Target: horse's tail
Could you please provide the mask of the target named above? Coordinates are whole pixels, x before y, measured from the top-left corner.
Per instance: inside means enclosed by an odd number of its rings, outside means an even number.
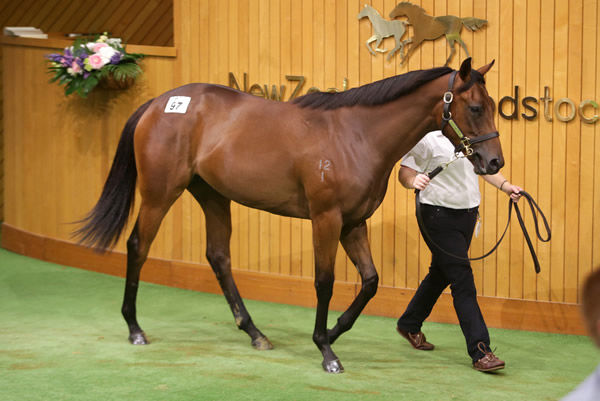
[[[487,24],[487,20],[480,19],[472,17],[468,17],[466,18],[462,18],[461,20],[464,26],[470,30],[475,31]]]
[[[77,222],[84,225],[72,233],[78,239],[78,243],[93,247],[100,252],[113,247],[118,240],[126,224],[134,204],[137,173],[134,151],[134,133],[139,120],[150,105],[150,100],[137,109],[127,121],[121,135],[112,166],[98,202],[85,218]]]

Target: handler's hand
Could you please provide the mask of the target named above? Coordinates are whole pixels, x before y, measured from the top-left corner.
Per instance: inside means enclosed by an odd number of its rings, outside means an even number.
[[[507,183],[503,185],[503,192],[507,193],[510,197],[514,203],[517,203],[521,197],[520,191],[523,189],[518,186],[512,184],[508,182]]]
[[[413,187],[421,191],[425,189],[429,183],[430,182],[430,178],[425,174],[418,173],[415,177],[413,181]]]

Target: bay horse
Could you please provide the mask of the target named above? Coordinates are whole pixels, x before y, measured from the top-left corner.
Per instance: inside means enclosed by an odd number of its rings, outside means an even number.
[[[389,61],[394,54],[400,50],[401,62],[404,58],[404,45],[410,42],[410,39],[404,41],[400,40],[406,31],[407,22],[402,20],[390,21],[385,20],[374,8],[366,4],[357,17],[359,20],[366,17],[368,18],[372,25],[374,35],[366,41],[366,45],[370,53],[376,55],[375,51],[383,53],[388,50],[378,48],[383,40],[388,37],[393,36],[395,41],[395,46],[388,54],[386,59]],[[370,44],[374,41],[376,41],[374,51]]]
[[[141,203],[136,222],[127,242],[127,269],[122,314],[129,328],[129,341],[134,344],[146,344],[147,340],[136,319],[136,300],[140,271],[163,218],[173,203],[185,190],[189,191],[202,207],[206,222],[206,255],[233,313],[237,326],[251,337],[251,345],[260,350],[273,348],[270,341],[254,324],[240,296],[232,275],[229,245],[231,230],[230,201],[281,215],[312,220],[317,304],[313,340],[323,356],[322,366],[326,372],[340,373],[344,368],[330,346],[340,335],[350,329],[367,303],[377,292],[378,278],[369,247],[366,222],[383,200],[390,174],[396,162],[428,132],[441,128],[443,109],[449,93],[453,94],[452,117],[467,137],[474,140],[495,129],[493,103],[485,88],[484,76],[494,62],[474,71],[468,58],[457,71],[444,67],[414,71],[338,93],[312,93],[287,102],[265,100],[224,86],[208,84],[188,84],[165,93],[139,107],[125,124],[108,177],[98,201],[76,232],[80,242],[102,250],[112,247],[118,239],[133,207],[136,181],[141,195]],[[334,279],[334,264],[339,240],[360,274],[363,285],[355,299],[330,331],[326,326]],[[496,132],[492,139],[474,145],[469,157],[477,174],[494,174],[505,164]],[[461,142],[447,124],[443,132],[455,145]]]
[[[468,50],[460,35],[463,25],[473,32],[488,23],[486,20],[470,17],[462,18],[451,15],[434,17],[427,14],[423,8],[406,1],[400,3],[391,11],[389,15],[391,19],[404,16],[407,17],[414,29],[414,36],[410,39],[413,41],[407,51],[405,58],[408,58],[416,48],[425,40],[434,40],[444,35],[448,44],[451,49],[451,53],[446,61],[445,66],[449,63],[455,53],[454,45],[457,43],[464,49],[467,57],[470,57]]]

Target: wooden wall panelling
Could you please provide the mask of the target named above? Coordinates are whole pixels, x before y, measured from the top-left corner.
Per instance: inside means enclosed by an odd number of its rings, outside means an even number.
[[[547,213],[547,217],[552,221],[552,167],[553,131],[552,125],[546,119],[544,115],[544,107],[541,100],[538,117],[540,129],[538,168],[541,173],[538,178],[539,182],[537,197],[540,207]],[[554,71],[553,64],[554,32],[554,1],[541,0],[540,9],[540,56],[544,62],[540,65],[539,75],[540,97],[542,97],[545,86],[552,86]],[[545,267],[537,277],[537,300],[550,301],[552,264],[551,259],[551,244],[542,244],[538,242],[537,253],[541,266]]]
[[[581,122],[580,154],[579,185],[580,191],[578,211],[579,228],[578,239],[578,275],[576,288],[580,288],[581,284],[593,268],[593,244],[594,198],[594,146],[590,146],[595,142],[595,126]],[[581,99],[594,99],[596,92],[596,71],[598,64],[598,59],[588,56],[593,54],[597,56],[596,52],[597,40],[596,35],[598,2],[586,0],[582,6],[582,34],[581,38],[582,52],[581,56],[585,61],[581,63],[581,82],[587,83],[581,86]],[[581,303],[581,291],[577,292],[577,301]]]
[[[511,231],[510,241],[509,276],[509,289],[508,294],[510,298],[523,298],[523,248],[524,244],[523,237],[519,231],[518,227]],[[511,155],[510,159],[511,169],[510,181],[521,186],[525,186],[525,139],[526,133],[524,121],[519,114],[519,123],[513,123],[511,129]],[[520,86],[522,91],[529,93],[529,89],[526,85],[527,71],[527,40],[513,40],[512,69],[512,84]],[[513,38],[527,38],[527,2],[523,0],[513,1]],[[501,206],[505,201],[505,196],[499,192]],[[520,114],[522,106],[519,106]]]
[[[112,0],[100,0],[93,2],[93,7],[89,13],[81,15],[80,20],[74,28],[71,28],[76,32],[97,32],[107,26],[107,22],[114,11],[114,9],[111,4]],[[54,0],[55,3],[59,3],[59,6],[55,8],[59,13],[62,8],[60,4],[62,0]]]
[[[596,212],[600,209],[600,173],[596,173],[600,170],[600,141],[598,137],[600,134],[600,128],[596,123],[594,126],[594,156],[594,170],[593,181],[587,183],[587,185],[593,185],[593,211],[593,220],[592,239],[591,243],[592,249],[592,265],[594,269],[600,269],[600,213]],[[600,99],[600,67],[600,55],[596,51],[596,86],[593,98]],[[600,7],[597,6],[595,33],[596,44],[600,44],[600,29],[597,28],[600,20]]]
[[[540,0],[527,1],[526,8],[526,61],[526,75],[523,87],[523,97],[540,93],[539,75],[540,67]],[[525,158],[524,162],[525,176],[521,186],[528,191],[535,191],[535,197],[539,199],[538,180],[540,173],[538,169],[538,161],[540,152],[539,143],[540,120],[527,121],[521,117],[525,129],[523,133],[525,140],[524,144]],[[528,256],[528,251],[523,244],[522,258],[524,258],[523,271],[523,299],[537,300],[537,280],[532,260]],[[536,249],[540,251],[540,248],[535,241]],[[531,215],[527,214],[525,218],[531,219]],[[523,112],[531,113],[524,109]]]
[[[565,172],[566,126],[558,122],[554,115],[553,132],[552,165],[552,202],[551,211],[553,240],[551,244],[551,300],[563,302],[565,298],[564,284],[565,264],[564,256],[565,242],[565,196],[566,192],[565,181]],[[567,77],[568,59],[563,55],[568,54],[568,2],[555,2],[554,37],[554,54],[553,95],[555,99],[563,94],[567,94]]]
[[[580,201],[579,174],[581,170],[580,161],[581,120],[578,118],[566,125],[565,178],[565,223],[565,237],[575,244],[579,242],[579,213]],[[566,96],[577,101],[581,100],[582,78],[581,71],[582,61],[582,23],[583,13],[582,0],[570,0],[568,14],[568,30],[567,87]],[[565,246],[564,254],[565,262],[564,286],[565,290],[565,301],[571,303],[577,302],[577,294],[579,247],[575,246]],[[570,45],[575,43],[579,45]]]
[[[28,0],[23,2],[10,1],[3,4],[0,16],[0,25],[5,26],[35,26],[46,32],[110,32],[115,36],[121,37],[128,43],[161,46],[173,46],[173,1],[153,1],[139,2],[132,0],[87,0],[76,2],[65,0],[50,0],[42,2],[37,0]]]

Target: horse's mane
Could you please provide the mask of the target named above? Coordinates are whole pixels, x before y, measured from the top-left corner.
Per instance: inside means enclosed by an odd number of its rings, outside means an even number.
[[[293,103],[303,107],[326,109],[327,110],[358,105],[367,106],[373,106],[383,104],[397,99],[402,96],[411,92],[424,84],[453,71],[450,67],[438,67],[433,69],[412,71],[404,74],[388,78],[345,91],[336,93],[324,92],[317,92],[308,94],[294,99]]]
[[[424,13],[426,13],[425,9],[424,9],[418,5],[411,3],[407,1],[405,1],[400,3],[395,7],[394,11],[395,10],[401,7],[406,7],[415,9]]]

